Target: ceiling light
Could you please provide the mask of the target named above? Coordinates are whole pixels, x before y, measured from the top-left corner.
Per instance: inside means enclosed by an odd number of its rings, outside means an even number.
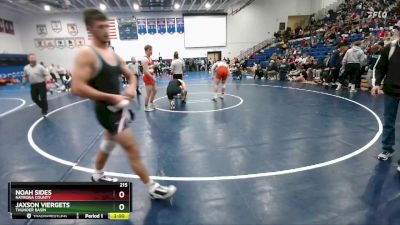
[[[49,5],[44,5],[44,10],[46,11],[50,11],[50,9],[51,9]]]
[[[139,5],[135,3],[133,6],[133,7],[135,10],[139,10]]]
[[[208,1],[205,5],[205,8],[208,9],[212,6],[211,5]]]
[[[177,3],[175,3],[174,7],[175,9],[179,9],[180,7],[181,6]]]
[[[101,3],[99,6],[100,10],[105,11],[107,7],[106,6],[106,5]]]

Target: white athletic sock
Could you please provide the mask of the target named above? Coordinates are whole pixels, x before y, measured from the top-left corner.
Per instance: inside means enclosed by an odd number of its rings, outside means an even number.
[[[97,168],[93,174],[93,179],[97,181],[98,180],[104,175],[104,171],[102,170],[97,170]]]
[[[216,92],[214,95],[215,100],[218,96],[218,94]]]
[[[146,182],[146,186],[150,189],[155,183],[151,178],[147,184]]]

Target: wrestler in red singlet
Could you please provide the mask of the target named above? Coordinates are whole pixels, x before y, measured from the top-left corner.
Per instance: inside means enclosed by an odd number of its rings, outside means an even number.
[[[225,83],[229,74],[230,74],[229,67],[226,63],[225,61],[218,61],[220,62],[216,62],[212,67],[211,72],[213,75],[215,70],[216,71],[216,75],[214,81],[214,95],[212,100],[215,101],[217,100],[218,94],[218,87],[220,82],[222,82],[222,88],[220,98],[223,99],[224,97],[226,87]]]
[[[154,66],[153,62],[151,58],[152,52],[152,46],[148,45],[146,45],[144,49],[145,49],[145,56],[142,61],[143,69],[143,75],[144,73],[143,79],[146,88],[145,107],[145,111],[153,111],[157,108],[156,107],[153,102],[157,92],[156,85],[156,78],[154,75]]]
[[[153,60],[149,57],[146,56],[144,57],[148,59],[148,63],[149,71],[151,73],[144,73],[143,80],[146,86],[149,85],[155,85],[155,80],[153,79],[154,75],[154,65]],[[153,74],[152,72],[153,70]]]

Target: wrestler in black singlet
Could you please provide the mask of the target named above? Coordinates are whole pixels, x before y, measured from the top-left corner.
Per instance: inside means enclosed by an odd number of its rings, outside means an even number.
[[[166,93],[168,97],[169,100],[172,100],[176,95],[181,93],[182,91],[181,87],[180,86],[182,85],[180,81],[178,79],[174,79],[169,82]]]
[[[96,74],[89,82],[90,85],[97,90],[102,92],[119,95],[120,93],[120,83],[119,78],[121,74],[120,62],[116,54],[114,54],[116,59],[116,65],[112,65],[108,64],[98,52],[93,48],[92,48],[96,54],[99,62],[99,67]],[[116,135],[118,132],[118,127],[122,117],[122,110],[117,112],[112,112],[106,108],[111,104],[104,101],[95,101],[95,106],[96,116],[101,126],[113,135]],[[126,128],[126,124],[124,124],[124,129]]]

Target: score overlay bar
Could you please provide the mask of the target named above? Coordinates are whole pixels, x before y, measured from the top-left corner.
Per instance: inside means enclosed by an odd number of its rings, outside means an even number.
[[[20,218],[27,219],[29,217],[33,219],[122,219],[129,218],[129,212],[131,212],[132,192],[132,184],[129,182],[107,183],[77,182],[10,182],[8,185],[8,193],[9,205],[8,210],[12,218],[16,219]]]

